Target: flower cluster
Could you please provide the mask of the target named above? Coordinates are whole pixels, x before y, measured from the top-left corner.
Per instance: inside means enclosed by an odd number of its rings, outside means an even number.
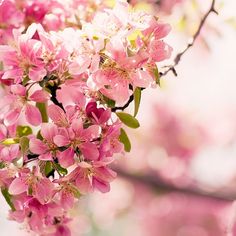
[[[19,222],[23,222],[38,235],[51,236],[70,235],[68,224],[71,220],[68,213],[80,196],[91,192],[95,189],[104,193],[109,191],[111,182],[117,175],[109,166],[114,161],[114,154],[130,150],[130,143],[127,135],[121,124],[123,123],[133,128],[140,127],[136,117],[142,89],[155,86],[158,82],[158,71],[156,63],[169,58],[172,50],[162,39],[170,32],[170,25],[159,22],[157,18],[146,13],[133,11],[126,1],[117,1],[114,7],[107,7],[104,1],[83,1],[77,0],[59,1],[22,1],[4,0],[0,6],[0,18],[1,34],[0,57],[1,68],[0,73],[1,92],[0,113],[0,185],[2,193],[11,208],[10,218]],[[124,107],[131,96],[135,97],[135,112],[133,116],[124,112],[115,112]]]

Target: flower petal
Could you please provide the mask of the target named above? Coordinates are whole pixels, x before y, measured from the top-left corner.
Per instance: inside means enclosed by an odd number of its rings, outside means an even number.
[[[85,158],[85,159],[90,160],[97,160],[99,156],[99,152],[97,147],[94,143],[86,142],[88,143],[84,143],[79,146],[81,147],[79,147]]]
[[[17,195],[22,193],[26,191],[27,191],[28,187],[28,185],[27,185],[25,180],[24,179],[20,177],[21,178],[17,178],[13,180],[9,187],[9,193],[12,195]]]
[[[27,122],[29,122],[31,125],[36,126],[37,126],[42,123],[42,119],[41,114],[37,107],[33,106],[34,105],[27,104],[25,108],[25,115]]]

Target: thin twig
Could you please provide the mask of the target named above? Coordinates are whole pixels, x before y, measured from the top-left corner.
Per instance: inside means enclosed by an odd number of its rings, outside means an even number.
[[[191,41],[183,51],[177,54],[174,60],[174,64],[168,67],[168,69],[160,74],[160,77],[167,75],[168,73],[172,71],[175,76],[177,76],[177,73],[175,68],[179,63],[183,55],[192,47],[193,47],[195,42],[199,36],[202,29],[209,15],[212,13],[218,14],[218,13],[215,9],[215,0],[212,0],[212,1],[211,5],[209,9],[203,17],[200,23],[196,32],[193,36]]]

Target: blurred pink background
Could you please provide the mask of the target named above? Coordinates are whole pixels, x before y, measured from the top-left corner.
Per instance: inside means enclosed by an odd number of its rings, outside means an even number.
[[[222,192],[229,196],[236,196],[236,93],[235,62],[236,48],[235,44],[236,34],[236,0],[217,0],[218,16],[211,14],[196,43],[183,57],[180,63],[176,68],[178,75],[176,79],[172,73],[162,79],[161,88],[144,91],[138,118],[141,123],[141,128],[135,131],[127,129],[133,143],[132,152],[124,157],[119,157],[115,167],[121,169],[130,175],[125,177],[120,176],[112,185],[111,192],[107,194],[96,193],[81,200],[78,206],[71,214],[78,217],[74,222],[73,235],[98,236],[134,235],[139,236],[212,236],[235,235],[231,231],[236,211],[232,206],[232,201],[218,200],[211,197],[201,197],[190,194],[156,188],[152,186],[129,177],[139,175],[144,179],[148,176],[154,179],[160,177],[168,184],[182,188],[194,186],[201,190],[212,194]],[[173,56],[182,50],[186,45],[198,26],[200,19],[212,1],[200,0],[193,1],[187,0],[174,8],[171,15],[162,15],[163,19],[173,25],[173,30],[168,39],[169,43],[174,49]],[[18,224],[7,220],[8,208],[1,196],[0,221],[1,235],[27,235]]]

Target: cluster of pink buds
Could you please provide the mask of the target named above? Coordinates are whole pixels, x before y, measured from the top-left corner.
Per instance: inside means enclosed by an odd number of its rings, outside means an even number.
[[[157,18],[144,12],[135,12],[126,1],[117,1],[114,7],[106,7],[104,2],[75,0],[32,1],[2,0],[0,7],[1,44],[0,49],[0,93],[2,98],[0,102],[0,189],[11,209],[10,214],[11,219],[25,224],[27,228],[37,235],[50,236],[66,236],[71,235],[68,225],[71,219],[68,212],[80,197],[95,190],[105,193],[109,191],[111,182],[117,175],[109,166],[114,160],[114,154],[130,151],[131,145],[122,123],[132,128],[139,128],[139,122],[135,117],[138,111],[142,89],[149,87],[153,87],[158,83],[159,75],[156,63],[170,57],[172,49],[162,39],[170,32],[170,25],[159,22]],[[127,107],[133,99],[135,104],[134,115],[119,111]],[[82,10],[81,17],[77,16]]]

